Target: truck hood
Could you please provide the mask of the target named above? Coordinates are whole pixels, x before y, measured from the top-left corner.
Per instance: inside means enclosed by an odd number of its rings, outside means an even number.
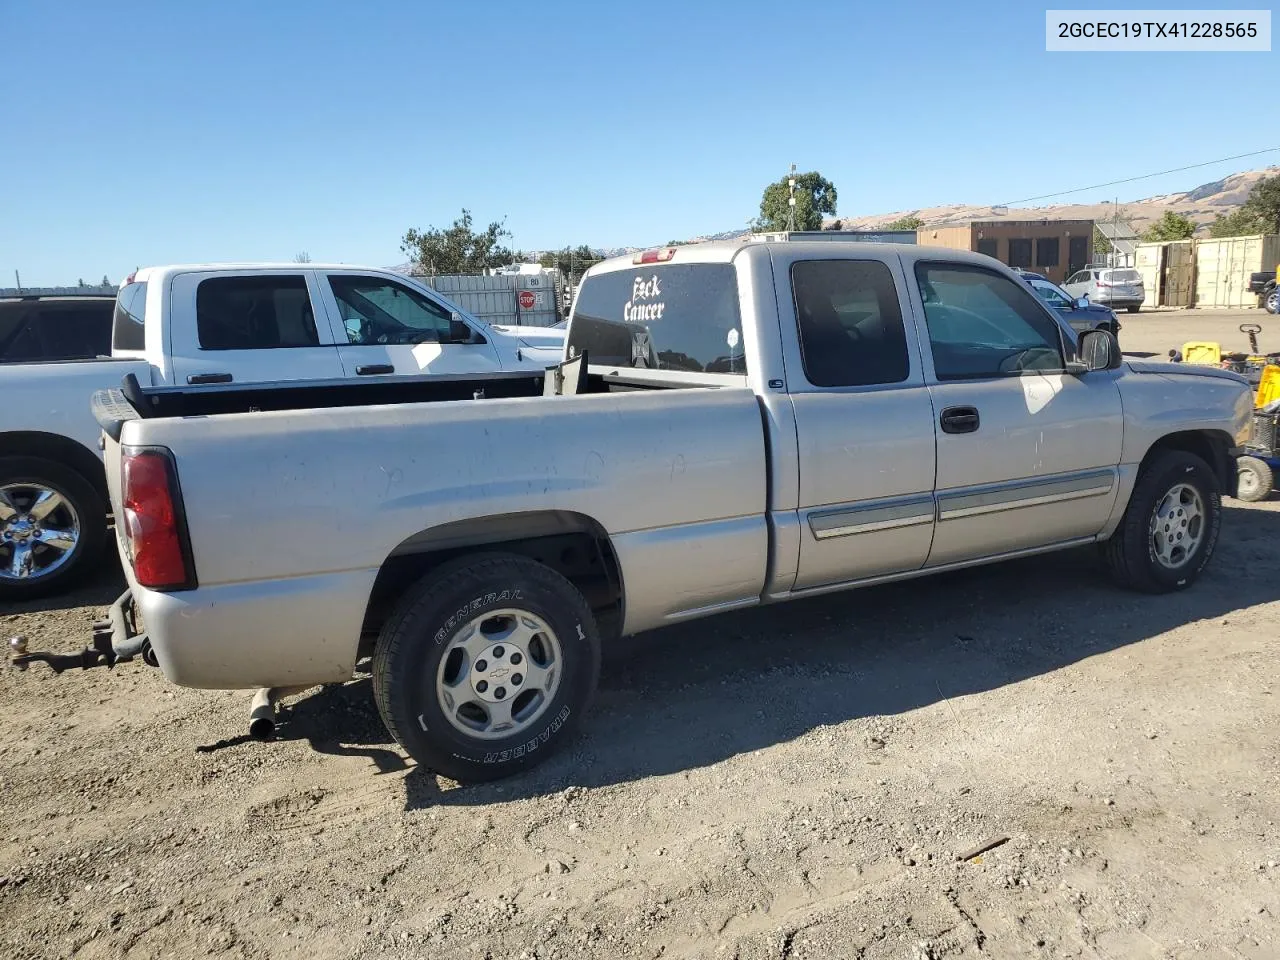
[[[559,348],[563,346],[566,336],[566,331],[546,328],[505,325],[491,325],[489,329],[502,336],[517,340],[521,345],[533,348]]]
[[[1248,381],[1244,376],[1223,368],[1181,362],[1157,361],[1125,357],[1125,361],[1132,372],[1142,374],[1153,374],[1169,376],[1187,376],[1231,380],[1248,386]]]

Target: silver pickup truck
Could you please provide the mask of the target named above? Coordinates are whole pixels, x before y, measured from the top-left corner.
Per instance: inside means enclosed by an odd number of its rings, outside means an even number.
[[[586,274],[571,317],[564,362],[549,372],[322,385],[127,388],[95,397],[129,589],[82,658],[104,663],[142,654],[174,682],[203,688],[261,688],[259,708],[284,689],[344,681],[370,655],[375,700],[390,731],[419,763],[463,782],[494,778],[535,764],[564,742],[590,702],[608,638],[726,611],[1093,543],[1120,584],[1152,593],[1189,587],[1211,558],[1253,404],[1246,381],[1224,370],[1123,359],[1110,332],[1075,334],[1010,271],[981,256],[911,245],[748,241],[667,248],[600,263]]]

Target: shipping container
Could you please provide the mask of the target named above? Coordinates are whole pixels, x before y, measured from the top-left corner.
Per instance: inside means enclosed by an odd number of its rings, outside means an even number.
[[[1194,250],[1196,241],[1187,240],[1162,243],[1156,242],[1136,244],[1134,268],[1142,275],[1146,296],[1145,306],[1188,307],[1192,302],[1192,284],[1194,269]]]
[[[1195,266],[1195,306],[1200,307],[1250,308],[1258,306],[1258,297],[1248,289],[1250,273],[1266,270],[1273,270],[1280,261],[1280,235],[1270,234],[1197,241],[1196,245]]]
[[[551,326],[559,320],[556,270],[549,270],[539,274],[516,273],[493,276],[455,275],[417,276],[418,280],[435,290],[483,323],[493,325]]]

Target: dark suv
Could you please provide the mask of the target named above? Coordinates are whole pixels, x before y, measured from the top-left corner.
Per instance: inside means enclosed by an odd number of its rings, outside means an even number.
[[[29,363],[89,359],[110,355],[112,323],[115,298],[109,295],[34,295],[0,298],[0,363]]]

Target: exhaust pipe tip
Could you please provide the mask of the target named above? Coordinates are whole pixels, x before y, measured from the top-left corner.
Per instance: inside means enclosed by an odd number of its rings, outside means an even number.
[[[277,703],[281,698],[305,691],[310,688],[305,686],[291,686],[291,687],[261,688],[255,693],[251,703],[249,719],[249,735],[260,742],[272,739],[277,728],[276,707]]]
[[[273,736],[276,726],[276,692],[270,688],[262,688],[257,691],[252,699],[249,717],[249,733],[251,737],[259,741],[267,741]]]
[[[270,715],[251,716],[249,727],[249,735],[254,739],[261,742],[269,741],[273,737],[276,727],[276,722],[273,709]]]

